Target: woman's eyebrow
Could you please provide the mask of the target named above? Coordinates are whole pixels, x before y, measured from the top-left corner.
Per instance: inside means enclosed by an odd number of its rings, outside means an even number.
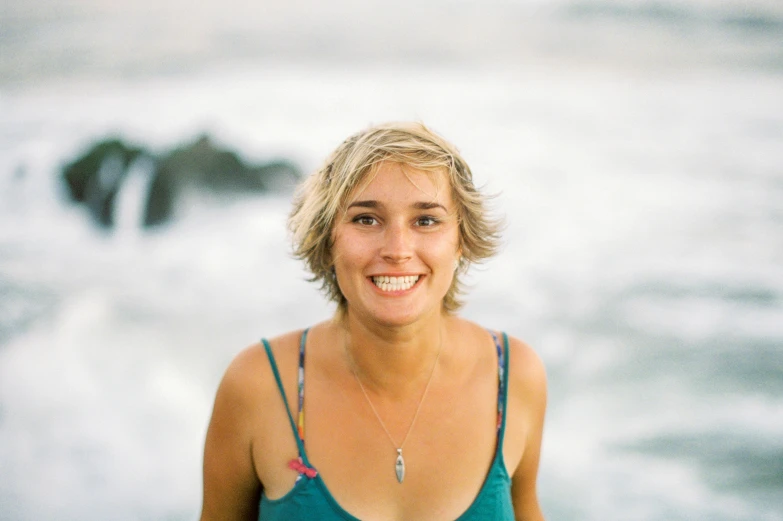
[[[358,200],[349,204],[348,209],[355,207],[366,208],[379,208],[384,207],[383,203],[375,200]],[[441,204],[436,202],[426,201],[412,203],[411,207],[418,210],[427,210],[439,208],[446,212],[448,210]]]
[[[383,205],[377,201],[373,200],[358,200],[360,201],[355,201],[349,204],[348,209],[355,207],[368,208],[377,208]]]
[[[426,210],[438,208],[442,209],[445,213],[447,210],[442,204],[435,202],[417,202],[412,205],[415,209]]]

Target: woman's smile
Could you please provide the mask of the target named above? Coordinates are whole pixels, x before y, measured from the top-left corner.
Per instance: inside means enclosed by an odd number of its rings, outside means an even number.
[[[393,295],[399,295],[407,292],[413,289],[422,276],[418,275],[387,276],[384,275],[380,276],[374,276],[370,277],[371,282],[383,293]]]

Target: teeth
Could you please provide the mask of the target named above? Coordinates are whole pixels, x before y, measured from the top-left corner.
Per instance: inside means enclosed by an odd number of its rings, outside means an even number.
[[[420,276],[406,276],[400,277],[378,276],[372,278],[375,285],[383,291],[403,291],[411,288],[418,280]]]

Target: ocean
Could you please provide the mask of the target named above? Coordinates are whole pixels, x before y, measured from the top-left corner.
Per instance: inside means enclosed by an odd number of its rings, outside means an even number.
[[[144,176],[131,178],[119,195],[116,229],[97,229],[83,209],[68,202],[59,171],[97,139],[117,135],[161,152],[206,132],[252,161],[286,156],[311,172],[344,137],[370,124],[388,120],[422,120],[458,146],[506,223],[502,253],[470,271],[465,317],[527,340],[544,360],[549,375],[549,401],[538,490],[547,519],[571,521],[783,520],[783,10],[778,2],[453,0],[292,4],[224,2],[199,6],[174,0],[105,3],[94,0],[8,0],[0,8],[0,512],[1,520],[195,520],[200,510],[202,444],[217,384],[232,356],[252,342],[325,319],[333,312],[292,255],[284,224],[290,205],[289,192],[228,200],[195,193],[184,198],[172,223],[146,232],[139,227]]]

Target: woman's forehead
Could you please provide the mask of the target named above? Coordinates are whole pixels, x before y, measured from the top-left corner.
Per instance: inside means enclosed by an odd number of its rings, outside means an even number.
[[[410,165],[397,162],[384,161],[366,173],[362,179],[346,199],[346,205],[350,205],[355,201],[368,196],[386,198],[404,196],[451,204],[452,200],[449,178],[445,169],[423,170]]]

